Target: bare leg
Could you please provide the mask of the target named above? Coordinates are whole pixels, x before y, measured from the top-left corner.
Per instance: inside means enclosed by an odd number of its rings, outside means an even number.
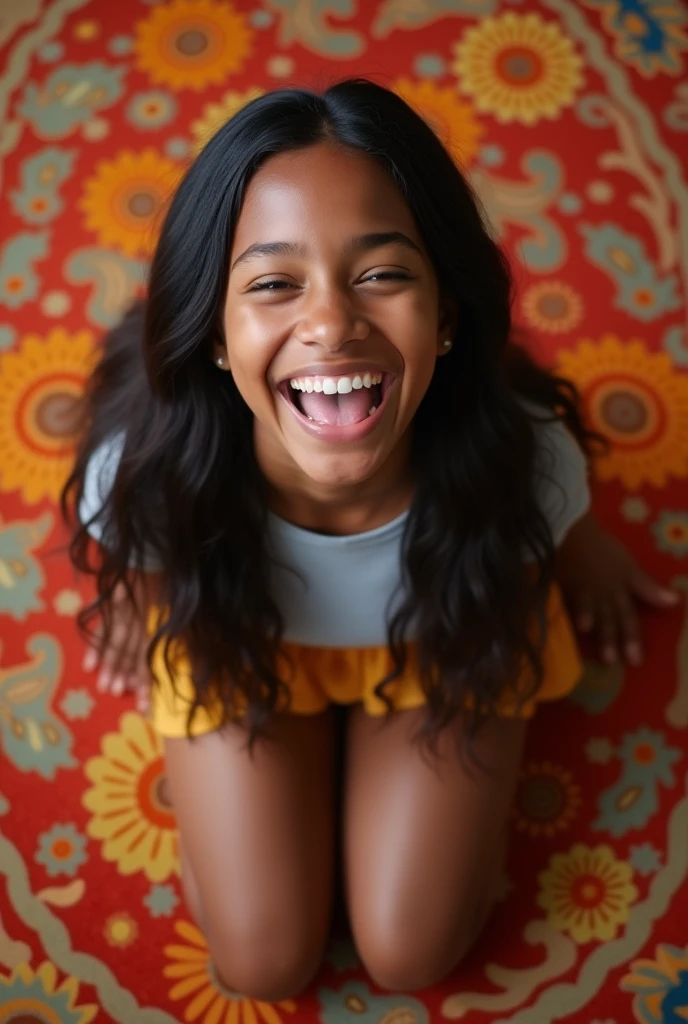
[[[503,866],[506,842],[506,823],[520,763],[526,728],[524,722],[500,720],[487,723],[476,741],[476,753],[491,770],[489,775],[477,767],[470,776],[462,765],[454,743],[459,724],[447,728],[440,737],[438,756],[427,763],[411,739],[424,711],[396,712],[388,722],[370,717],[358,707],[350,713],[345,798],[345,867],[349,911],[354,939],[366,968],[377,983],[388,989],[419,989],[438,982],[459,963],[479,934],[494,903]]]
[[[270,742],[260,739],[250,757],[244,732],[235,726],[194,739],[166,739],[167,774],[180,831],[183,854],[183,883],[191,912],[204,931],[218,972],[229,987],[259,999],[276,1000],[295,995],[304,988],[318,969],[328,937],[332,902],[333,846],[333,720],[330,712],[316,716],[279,716],[269,728]]]

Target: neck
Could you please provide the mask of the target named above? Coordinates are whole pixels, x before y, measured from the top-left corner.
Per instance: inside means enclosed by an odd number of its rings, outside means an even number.
[[[281,450],[256,433],[254,444],[259,467],[267,481],[270,508],[278,516],[306,529],[336,535],[356,534],[381,526],[402,514],[410,505],[413,492],[413,482],[409,466],[410,434],[405,435],[387,459],[371,478],[355,484],[327,484],[311,479]]]

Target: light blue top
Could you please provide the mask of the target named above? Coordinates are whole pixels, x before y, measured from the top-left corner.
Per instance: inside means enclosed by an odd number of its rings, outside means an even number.
[[[380,646],[386,644],[388,614],[403,596],[401,546],[408,511],[377,529],[346,536],[324,535],[300,528],[270,513],[268,548],[274,560],[270,590],[285,623],[285,640],[309,646],[342,647]],[[559,545],[570,528],[590,507],[586,459],[573,438],[559,421],[534,424],[541,447],[535,488],[542,509],[550,525],[555,543]],[[84,522],[104,508],[111,490],[124,443],[123,433],[100,447],[89,461],[79,516]],[[88,531],[100,541],[103,527],[96,517]],[[151,551],[144,564],[152,571],[161,567]]]

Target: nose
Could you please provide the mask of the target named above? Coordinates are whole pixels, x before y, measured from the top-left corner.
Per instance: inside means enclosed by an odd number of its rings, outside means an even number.
[[[351,296],[340,288],[329,288],[312,294],[294,332],[297,339],[303,344],[316,346],[335,353],[349,342],[365,340],[370,332],[370,327],[366,319],[356,308]]]

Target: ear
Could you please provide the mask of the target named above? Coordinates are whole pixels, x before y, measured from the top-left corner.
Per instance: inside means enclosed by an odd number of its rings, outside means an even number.
[[[450,351],[456,332],[458,324],[458,306],[455,300],[447,297],[441,297],[439,304],[437,351],[438,355],[445,355]]]

